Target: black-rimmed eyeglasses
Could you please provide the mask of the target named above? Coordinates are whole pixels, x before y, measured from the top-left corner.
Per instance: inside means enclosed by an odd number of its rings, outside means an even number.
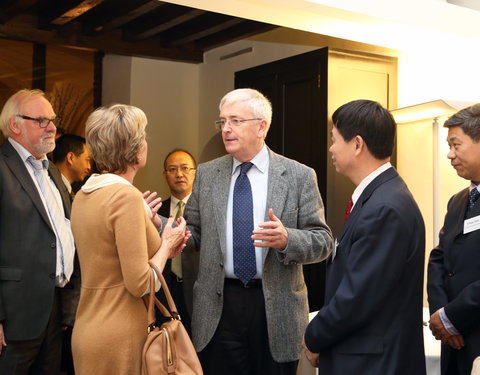
[[[231,125],[234,126],[238,126],[245,122],[252,121],[262,120],[261,118],[257,118],[243,119],[231,118],[233,119],[220,119],[215,121],[214,123],[218,131],[219,130],[223,130],[223,129],[227,122]]]
[[[60,118],[58,117],[48,118],[44,117],[40,117],[34,118],[29,116],[18,114],[16,116],[21,118],[25,120],[30,120],[36,122],[40,128],[46,128],[49,124],[51,121],[57,127],[60,123]]]

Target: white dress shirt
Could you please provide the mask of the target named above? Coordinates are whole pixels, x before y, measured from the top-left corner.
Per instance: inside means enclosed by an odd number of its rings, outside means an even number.
[[[258,228],[259,223],[264,222],[265,218],[267,198],[268,184],[269,155],[267,146],[265,144],[260,152],[250,161],[254,164],[247,173],[251,185],[253,202],[254,218],[254,228]],[[233,161],[232,176],[231,180],[227,207],[226,224],[226,243],[225,266],[225,273],[227,278],[237,278],[234,273],[233,256],[233,196],[234,186],[237,178],[240,173],[240,164],[243,164],[234,158]],[[263,263],[267,249],[255,246],[256,266],[257,272],[254,278],[261,279],[263,274]]]

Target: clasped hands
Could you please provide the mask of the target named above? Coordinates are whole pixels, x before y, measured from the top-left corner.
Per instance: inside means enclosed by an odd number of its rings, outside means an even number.
[[[441,319],[439,309],[433,314],[431,315],[429,323],[429,327],[433,334],[436,339],[441,341],[443,345],[444,343],[450,346],[455,349],[461,349],[464,345],[464,340],[462,335],[453,335],[448,332],[445,328]]]

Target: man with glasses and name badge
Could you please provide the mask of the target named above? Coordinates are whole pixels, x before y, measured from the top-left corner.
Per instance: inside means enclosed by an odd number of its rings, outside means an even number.
[[[188,151],[181,149],[176,149],[167,154],[164,161],[164,176],[171,192],[171,196],[167,199],[163,201],[158,213],[162,216],[167,217],[172,216],[176,218],[183,216],[184,209],[191,194],[196,172],[196,162],[194,158]],[[191,320],[193,297],[193,286],[198,270],[198,252],[181,252],[175,258],[167,261],[163,273],[174,299],[183,323],[189,334],[191,333]],[[158,294],[160,298],[164,298],[161,290]]]
[[[331,231],[325,223],[323,205],[317,184],[315,173],[311,168],[272,152],[266,145],[264,140],[271,122],[272,110],[270,102],[256,89],[237,89],[225,95],[220,103],[220,119],[216,122],[228,154],[198,166],[193,191],[185,210],[185,218],[192,235],[185,251],[199,251],[199,270],[194,289],[192,325],[193,341],[207,375],[295,375],[300,354],[302,336],[308,321],[308,308],[307,293],[302,270],[302,264],[318,262],[329,256],[333,244]]]
[[[51,105],[41,90],[20,90],[7,100],[0,115],[0,128],[7,139],[0,149],[0,375],[35,374],[55,375],[60,373],[62,326],[73,325],[74,313],[63,305],[62,294],[72,275],[75,247],[70,225],[70,204],[69,195],[57,168],[47,160],[46,154],[55,148],[55,137],[58,120]]]

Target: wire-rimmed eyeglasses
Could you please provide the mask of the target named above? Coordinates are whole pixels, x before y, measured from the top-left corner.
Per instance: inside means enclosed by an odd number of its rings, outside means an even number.
[[[234,118],[230,118],[232,119],[220,119],[215,121],[214,123],[218,131],[219,130],[223,130],[224,126],[228,123],[233,126],[238,126],[245,122],[252,121],[259,121],[263,119],[259,118],[241,119]]]
[[[25,120],[30,120],[36,122],[40,128],[46,128],[49,124],[51,121],[57,127],[60,123],[60,118],[58,117],[48,118],[40,116],[40,117],[35,118],[28,116],[20,114],[15,115]]]
[[[192,167],[184,166],[177,167],[175,166],[171,166],[166,169],[167,174],[168,173],[171,174],[175,174],[179,171],[180,171],[184,174],[189,174],[191,171],[197,169]]]

